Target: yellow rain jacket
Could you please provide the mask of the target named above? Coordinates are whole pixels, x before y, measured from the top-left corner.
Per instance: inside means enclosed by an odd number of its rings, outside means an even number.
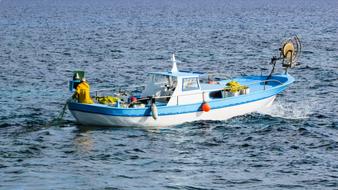
[[[94,103],[90,96],[90,88],[89,84],[85,82],[82,82],[77,86],[76,91],[73,97],[75,97],[79,102],[80,103],[88,104],[92,104]]]

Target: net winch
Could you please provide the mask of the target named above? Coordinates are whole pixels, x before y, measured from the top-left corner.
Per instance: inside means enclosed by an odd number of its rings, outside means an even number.
[[[292,68],[297,65],[297,62],[301,53],[302,46],[300,40],[298,36],[294,36],[294,37],[288,39],[284,41],[279,49],[280,53],[278,57],[277,56],[273,56],[270,63],[271,64],[273,65],[272,71],[268,77],[268,79],[271,77],[274,72],[277,61],[281,60],[282,62],[282,67],[285,68],[285,73],[287,73],[288,69],[288,68]]]

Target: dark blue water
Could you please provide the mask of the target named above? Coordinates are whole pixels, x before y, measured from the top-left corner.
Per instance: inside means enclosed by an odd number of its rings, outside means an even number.
[[[253,0],[182,0],[163,1],[151,0],[101,0],[97,1],[83,0],[0,0],[0,189],[335,189],[338,185],[338,34],[337,30],[338,2],[334,0],[315,1],[311,0],[287,1]],[[268,73],[270,57],[276,54],[282,40],[294,34],[300,35],[304,47],[299,66],[289,72],[296,78],[295,83],[278,97],[271,109],[263,113],[256,113],[231,119],[227,121],[190,123],[172,128],[156,129],[79,127],[68,112],[61,124],[47,124],[60,112],[65,101],[70,95],[67,89],[67,80],[72,77],[72,70],[84,69],[93,90],[118,85],[143,84],[146,72],[170,69],[171,65],[169,61],[171,52],[176,52],[179,69],[188,69],[212,72],[219,71],[232,75]]]

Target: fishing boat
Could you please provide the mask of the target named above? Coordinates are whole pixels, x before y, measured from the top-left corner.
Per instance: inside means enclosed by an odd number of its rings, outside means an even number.
[[[295,79],[288,73],[288,69],[295,66],[301,50],[301,44],[297,36],[286,40],[282,43],[279,54],[271,59],[272,69],[269,75],[239,76],[241,77],[228,78],[221,75],[212,77],[207,73],[180,71],[177,67],[176,59],[174,53],[172,56],[172,70],[163,72],[153,72],[148,74],[148,79],[145,86],[142,90],[137,92],[120,90],[114,91],[113,89],[92,91],[92,97],[95,103],[89,104],[81,103],[74,99],[67,100],[68,109],[79,123],[84,125],[107,126],[128,126],[153,127],[172,126],[194,121],[207,120],[226,120],[233,117],[250,113],[265,109],[271,105],[275,99],[276,95],[284,91]],[[282,67],[286,70],[281,73],[274,73],[277,62],[282,62]],[[75,84],[79,82],[78,79],[70,81],[70,90],[75,91]],[[76,76],[84,77],[84,72],[74,72]],[[111,96],[99,96],[104,91]]]

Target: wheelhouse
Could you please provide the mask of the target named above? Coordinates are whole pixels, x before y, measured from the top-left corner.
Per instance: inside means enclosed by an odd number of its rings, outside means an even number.
[[[200,81],[199,74],[185,72],[181,72],[156,72],[148,74],[148,79],[146,83],[146,87],[142,93],[142,97],[147,97],[151,96],[156,97],[156,101],[159,102],[166,103],[166,105],[182,105],[200,102],[204,101],[203,100]]]

